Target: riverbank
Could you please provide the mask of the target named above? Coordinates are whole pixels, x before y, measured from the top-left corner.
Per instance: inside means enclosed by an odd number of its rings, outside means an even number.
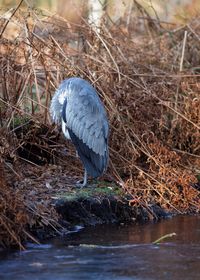
[[[169,213],[156,204],[149,205],[145,205],[143,199],[137,199],[127,192],[119,185],[106,179],[99,181],[91,181],[87,188],[77,188],[74,184],[76,177],[70,177],[63,167],[54,165],[44,166],[35,166],[22,162],[18,162],[18,174],[13,175],[7,167],[5,171],[8,173],[3,176],[9,178],[6,186],[4,183],[4,189],[0,187],[1,197],[1,206],[4,198],[4,212],[7,224],[4,231],[1,230],[1,247],[18,246],[22,249],[26,247],[25,242],[28,241],[39,242],[50,237],[62,235],[68,233],[73,227],[78,226],[84,227],[102,224],[110,224],[114,223],[121,224],[133,224],[144,223],[148,221],[157,221],[170,215]],[[20,180],[16,177],[20,176]]]
[[[200,50],[198,36],[200,29],[199,18],[195,19],[183,26],[174,25],[153,20],[147,12],[138,11],[141,17],[131,15],[128,29],[126,16],[119,24],[114,24],[105,16],[100,29],[96,29],[85,20],[78,25],[74,25],[59,17],[34,10],[28,6],[22,10],[18,7],[10,17],[5,13],[1,18],[0,57],[2,73],[0,88],[0,224],[0,244],[6,247],[18,244],[21,249],[26,240],[37,242],[36,237],[62,233],[67,225],[80,223],[85,224],[115,221],[123,222],[127,220],[143,221],[165,215],[160,213],[188,214],[200,212],[199,168],[200,164],[200,140],[199,57]],[[49,103],[61,81],[67,77],[81,77],[89,81],[97,90],[107,112],[110,126],[109,147],[110,159],[108,169],[92,193],[80,193],[74,187],[74,183],[82,178],[83,173],[82,166],[71,143],[63,137],[58,128],[52,126],[49,114]],[[123,195],[116,196],[115,190],[119,188]],[[77,202],[70,201],[76,195]],[[9,29],[13,23],[16,29]],[[112,191],[112,195],[104,193]]]

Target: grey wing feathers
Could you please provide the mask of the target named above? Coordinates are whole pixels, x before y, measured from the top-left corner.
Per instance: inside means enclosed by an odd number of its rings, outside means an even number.
[[[104,171],[107,165],[108,158],[107,153],[107,151],[104,155],[100,155],[96,153],[85,144],[84,145],[83,141],[76,136],[71,129],[68,129],[70,137],[77,150],[80,157],[87,171],[88,175],[89,175],[95,178],[100,176]]]
[[[67,99],[67,106],[63,106],[63,119],[66,119],[67,128],[72,130],[75,135],[92,150],[96,153],[102,156],[106,153],[107,146],[108,130],[108,124],[106,115],[105,111],[97,94],[95,93],[89,88],[82,89],[74,95],[70,95]]]

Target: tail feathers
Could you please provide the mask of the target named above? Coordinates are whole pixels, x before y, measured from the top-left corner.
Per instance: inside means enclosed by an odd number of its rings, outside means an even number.
[[[87,171],[88,175],[92,176],[94,178],[99,177],[105,170],[107,166],[108,156],[107,150],[104,155],[101,155],[97,154],[84,143],[83,142],[83,141],[76,136],[71,129],[68,129],[70,137],[72,141],[76,148],[80,158],[83,163],[84,166]]]

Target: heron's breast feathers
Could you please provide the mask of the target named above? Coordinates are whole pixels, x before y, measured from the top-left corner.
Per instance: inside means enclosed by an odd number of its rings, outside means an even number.
[[[61,124],[61,117],[64,103],[67,98],[67,92],[64,90],[60,91],[62,90],[58,89],[52,99],[50,107],[50,114],[53,121],[57,124]]]

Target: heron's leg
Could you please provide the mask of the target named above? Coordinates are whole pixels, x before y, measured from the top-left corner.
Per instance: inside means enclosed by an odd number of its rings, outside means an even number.
[[[82,187],[80,188],[87,186],[87,171],[85,168],[84,173],[83,182],[82,180],[77,182],[76,185],[78,187]]]
[[[83,185],[84,188],[87,184],[87,170],[85,168],[84,172]]]

